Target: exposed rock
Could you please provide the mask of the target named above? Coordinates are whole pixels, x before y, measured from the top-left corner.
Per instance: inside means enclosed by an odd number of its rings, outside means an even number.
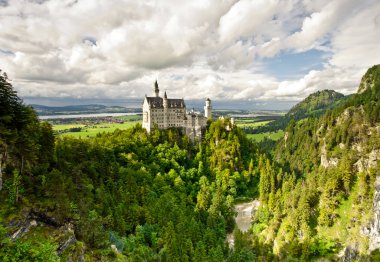
[[[348,120],[353,114],[353,112],[352,108],[346,108],[342,114],[336,119],[336,125],[340,125],[344,122]]]
[[[119,253],[118,249],[117,249],[116,245],[112,244],[111,247],[112,251],[116,253]]]
[[[363,152],[363,148],[361,144],[359,143],[355,143],[352,145],[352,149],[355,150],[360,153]]]
[[[354,165],[357,169],[359,172],[363,172],[367,171],[372,168],[376,167],[377,164],[380,159],[380,150],[372,150],[368,155],[368,157],[366,158],[360,158]]]
[[[65,241],[61,243],[60,244],[57,250],[58,255],[62,254],[70,245],[75,244],[77,240],[76,241],[75,235],[70,236],[66,241]]]
[[[322,166],[326,168],[331,167],[337,166],[338,164],[338,159],[336,158],[332,158],[328,159],[327,156],[326,146],[324,142],[323,143],[321,150],[321,157],[320,161]]]
[[[376,176],[375,186],[375,190],[373,204],[373,217],[371,223],[368,227],[362,227],[360,232],[364,235],[367,235],[369,238],[369,251],[371,252],[377,249],[380,249],[380,176]]]
[[[73,224],[69,223],[68,223],[61,227],[60,227],[54,235],[56,239],[59,244],[58,247],[57,252],[59,255],[63,253],[69,246],[74,244],[78,241],[77,240],[74,233],[74,228]]]
[[[284,139],[284,144],[286,149],[287,143],[286,145],[288,137],[288,132],[285,132]]]
[[[13,241],[14,241],[23,236],[28,232],[29,232],[31,227],[33,227],[37,226],[37,222],[34,220],[29,220],[29,219],[24,222],[24,223],[17,231],[12,234],[11,239]]]
[[[54,242],[58,244],[57,252],[59,256],[69,247],[77,242],[74,231],[74,225],[70,223],[67,223],[60,227],[55,218],[51,217],[44,213],[33,210],[29,211],[29,210],[24,213],[24,220],[15,220],[10,222],[9,226],[18,228],[10,237],[12,241],[14,241],[26,235],[30,231],[32,227],[36,227],[38,225],[45,226],[49,227],[52,231],[52,237],[54,238]],[[84,254],[83,257],[83,262],[84,260]]]
[[[352,246],[348,245],[350,246],[347,246],[340,252],[338,256],[341,260],[341,261],[345,262],[349,262],[356,261],[357,257],[358,259],[358,254],[357,247],[356,245]]]

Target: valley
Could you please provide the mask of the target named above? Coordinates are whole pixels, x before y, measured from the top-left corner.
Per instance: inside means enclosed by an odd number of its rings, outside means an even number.
[[[213,121],[209,121],[202,141],[194,142],[175,128],[155,129],[148,133],[142,128],[140,115],[104,118],[84,118],[39,120],[35,111],[22,103],[5,77],[0,78],[3,92],[0,128],[0,197],[5,200],[0,203],[0,258],[4,261],[18,261],[28,257],[38,261],[116,261],[319,261],[377,261],[379,254],[378,189],[380,164],[380,66],[373,66],[363,77],[357,94],[345,96],[330,90],[319,91],[310,95],[286,113],[219,111]],[[232,115],[235,121],[231,124]]]

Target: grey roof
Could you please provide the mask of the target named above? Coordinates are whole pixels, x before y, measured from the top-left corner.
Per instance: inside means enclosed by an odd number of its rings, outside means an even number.
[[[147,99],[147,101],[151,108],[163,108],[163,98],[159,97],[146,97]],[[184,99],[167,99],[169,108],[185,108],[185,104]]]

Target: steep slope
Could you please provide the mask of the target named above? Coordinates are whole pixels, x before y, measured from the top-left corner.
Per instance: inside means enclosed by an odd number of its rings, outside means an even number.
[[[376,214],[379,214],[378,193],[375,184],[380,171],[380,115],[379,111],[380,97],[380,66],[373,66],[365,75],[359,88],[359,93],[349,98],[339,106],[320,117],[310,117],[300,122],[291,121],[286,129],[284,138],[278,143],[275,154],[276,163],[260,166],[260,197],[261,205],[256,222],[253,226],[254,240],[264,245],[269,245],[271,251],[262,256],[267,257],[274,255],[283,260],[298,258],[306,260],[322,257],[333,259],[344,257],[345,261],[365,259],[375,256],[375,250],[380,248],[379,220]]]
[[[285,128],[293,118],[296,121],[312,116],[320,116],[328,110],[336,107],[349,98],[342,94],[332,90],[324,90],[322,91],[318,91],[310,95],[306,98],[291,108],[287,114],[280,118],[272,122],[265,126],[256,129],[255,133],[259,133],[263,132],[274,131]]]

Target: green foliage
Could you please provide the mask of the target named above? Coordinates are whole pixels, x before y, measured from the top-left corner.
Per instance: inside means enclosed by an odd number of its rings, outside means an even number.
[[[21,193],[19,189],[22,185],[30,192],[35,190],[34,182],[42,179],[41,175],[44,173],[52,162],[52,158],[54,151],[54,138],[51,127],[49,124],[39,122],[37,118],[36,114],[32,108],[24,105],[22,101],[17,95],[6,75],[0,72],[0,193],[5,199],[9,199],[13,204],[17,204]],[[2,192],[3,184],[3,179],[5,184],[9,185],[8,197]]]
[[[7,191],[3,193],[13,205],[23,189],[18,205],[22,207],[31,204],[36,212],[48,213],[59,226],[67,221],[74,223],[76,239],[86,245],[86,250],[92,250],[94,257],[128,258],[132,261],[148,260],[185,261],[222,261],[228,252],[228,248],[224,245],[227,232],[231,232],[235,226],[233,204],[236,196],[251,196],[257,191],[258,179],[256,165],[259,158],[258,150],[239,128],[235,127],[231,130],[227,130],[228,121],[211,123],[202,142],[194,144],[176,129],[154,130],[150,135],[138,124],[124,131],[116,130],[112,133],[99,134],[92,139],[79,139],[71,137],[60,137],[55,140],[50,125],[33,120],[32,125],[36,131],[33,136],[26,132],[20,139],[16,134],[10,136],[12,143],[25,144],[24,151],[17,155],[24,158],[24,167],[7,165]],[[27,245],[39,246],[42,253],[37,255],[49,254],[53,258],[56,247],[43,243],[28,242],[28,233],[24,241],[14,245],[7,245],[7,254],[20,254],[28,260],[38,257]],[[109,246],[113,243],[121,254],[111,252]]]
[[[15,242],[10,242],[4,245],[0,250],[0,257],[2,261],[7,262],[25,261],[48,262],[56,262],[60,261],[60,259],[56,252],[57,246],[56,246],[50,242],[46,241],[42,242],[42,241],[38,242],[34,241],[17,241]]]
[[[66,137],[55,139],[50,125],[38,121],[33,110],[22,104],[4,75],[1,79],[1,92],[0,139],[0,178],[4,178],[5,190],[0,191],[1,198],[10,200],[1,202],[1,220],[12,220],[19,210],[32,208],[37,212],[48,213],[59,226],[68,221],[75,225],[75,237],[86,246],[87,258],[95,260],[166,261],[235,261],[310,260],[320,257],[331,257],[342,246],[359,239],[358,230],[370,217],[374,180],[379,167],[357,173],[354,163],[380,147],[379,136],[368,134],[379,121],[378,113],[371,109],[379,104],[378,68],[374,68],[364,80],[369,83],[360,95],[353,96],[336,108],[319,117],[310,117],[301,121],[290,121],[285,131],[285,138],[279,141],[272,158],[260,153],[258,147],[237,127],[231,127],[228,120],[210,123],[202,141],[193,143],[176,129],[162,130],[155,129],[149,134],[138,124],[127,130],[99,134],[91,140]],[[29,239],[29,235],[10,243],[3,225],[0,229],[1,244],[0,254],[3,261],[23,260],[44,261],[57,261],[56,246],[49,240]],[[235,230],[235,249],[229,249],[225,244],[226,235],[235,229],[233,202],[240,197],[259,197],[261,203],[250,232],[245,233]],[[348,205],[352,208],[352,220],[341,218]],[[358,156],[353,149],[354,144],[361,144],[363,154]],[[339,230],[343,234],[328,236],[333,230]],[[319,110],[319,99],[310,101]],[[111,251],[110,244],[115,245],[120,253]],[[321,159],[326,159],[328,168],[321,166]]]
[[[380,76],[380,66],[370,68],[363,78],[359,94],[353,95],[342,101],[338,95],[339,105],[319,117],[309,117],[298,122],[291,120],[285,131],[285,136],[277,145],[273,158],[277,162],[272,162],[265,158],[259,159],[260,185],[260,205],[252,229],[253,237],[257,246],[262,247],[267,243],[276,243],[268,253],[272,252],[283,260],[290,260],[297,258],[308,260],[319,257],[331,257],[347,245],[354,243],[358,246],[358,251],[364,253],[367,243],[359,233],[362,227],[370,222],[372,206],[375,174],[379,172],[379,166],[366,167],[370,153],[380,149],[379,134],[375,130],[380,120],[371,108],[379,104]],[[319,101],[311,96],[304,102],[311,108],[300,105],[288,113],[293,115],[303,111],[316,108],[313,104],[318,105]],[[362,172],[357,171],[362,164]]]

